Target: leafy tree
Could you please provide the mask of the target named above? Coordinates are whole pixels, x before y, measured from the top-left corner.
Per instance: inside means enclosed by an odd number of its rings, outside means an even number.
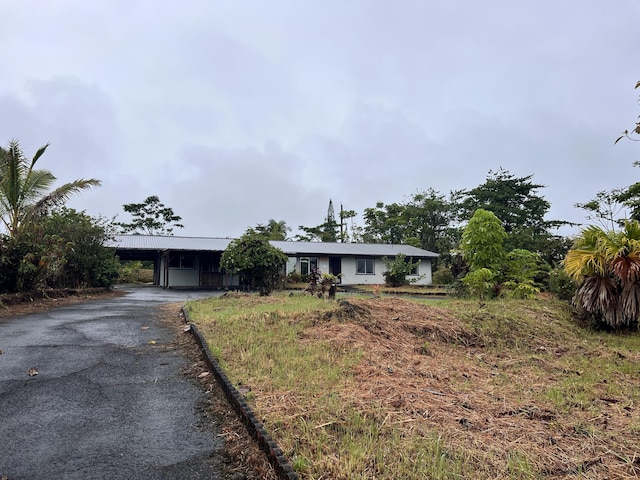
[[[388,286],[397,287],[408,284],[406,277],[419,265],[420,261],[414,261],[410,258],[407,258],[405,254],[401,253],[392,259],[385,257],[382,258],[386,268],[384,274],[385,282]]]
[[[630,210],[629,218],[635,220],[640,220],[640,182],[636,182],[625,189],[615,192],[615,200],[622,203],[622,205]],[[624,223],[624,220],[620,220],[617,224]]]
[[[625,218],[625,207],[628,206],[635,210],[637,208],[640,212],[640,202],[635,199],[640,192],[640,183],[637,192],[631,189],[616,189],[609,191],[601,191],[597,193],[595,198],[585,203],[576,203],[575,206],[586,211],[588,220],[595,221],[606,230],[614,230],[619,226],[624,224]]]
[[[77,288],[88,287],[110,287],[117,280],[119,273],[119,265],[114,250],[103,246],[110,237],[109,226],[105,219],[89,217],[85,212],[79,212],[73,209],[63,207],[55,210],[41,221],[39,225],[34,228],[34,233],[39,242],[46,247],[40,261],[46,265],[46,281],[48,286]]]
[[[346,241],[348,237],[344,229],[344,220],[356,215],[354,211],[345,211],[341,209],[340,225],[336,220],[332,200],[330,199],[326,217],[324,222],[318,226],[308,227],[300,225],[298,228],[305,233],[296,235],[295,239],[298,241],[321,242],[331,242]]]
[[[457,230],[451,226],[454,220],[454,209],[452,201],[446,199],[444,195],[431,188],[412,195],[406,205],[407,231],[411,238],[415,238],[418,247],[431,251],[449,251],[458,240]]]
[[[55,207],[63,205],[70,196],[101,184],[97,179],[79,179],[61,186],[54,190],[50,191],[56,178],[50,171],[35,168],[38,161],[48,148],[48,144],[38,149],[32,160],[27,160],[17,140],[11,140],[6,149],[0,146],[0,217],[10,236],[15,236],[23,226],[32,223]]]
[[[414,194],[405,202],[388,204],[378,202],[375,207],[365,209],[364,217],[365,221],[364,240],[371,243],[402,243],[441,253],[437,265],[451,265],[450,252],[456,248],[460,238],[460,230],[454,224],[455,219],[454,210],[455,202],[453,196],[447,200],[444,195],[430,188]]]
[[[295,241],[310,242],[318,242],[322,241],[323,231],[322,225],[314,227],[307,227],[300,225],[298,228],[305,234],[298,233],[295,237]]]
[[[517,298],[534,298],[536,293],[539,293],[540,288],[536,286],[535,280],[541,269],[541,260],[538,254],[522,249],[515,249],[506,254],[505,275],[506,280],[502,285],[511,291],[511,295]]]
[[[153,195],[148,197],[141,203],[132,203],[123,205],[124,211],[131,214],[132,219],[131,223],[115,222],[114,225],[120,227],[122,233],[137,234],[160,235],[173,235],[174,228],[185,228],[180,222],[182,218],[174,213],[173,209],[165,206],[160,200],[158,196]]]
[[[597,323],[614,329],[629,328],[637,328],[640,314],[640,222],[633,220],[626,223],[620,231],[606,231],[596,226],[586,227],[576,239],[573,247],[568,253],[564,262],[565,272],[579,284],[573,302],[590,315]]]
[[[259,290],[261,296],[265,296],[270,294],[282,280],[284,267],[289,257],[281,250],[272,246],[267,239],[262,236],[248,233],[236,240],[232,241],[222,255],[221,260],[221,267],[228,272],[234,274],[239,274],[242,282]]]
[[[364,212],[364,219],[365,223],[364,232],[364,238],[365,242],[372,243],[399,244],[403,243],[403,240],[408,237],[407,232],[407,214],[405,205],[396,203],[386,205],[382,202],[378,202],[374,208],[366,208]]]
[[[546,237],[550,229],[556,228],[567,223],[563,221],[548,221],[544,219],[550,208],[550,203],[536,193],[545,186],[531,182],[533,175],[522,177],[516,177],[501,167],[497,172],[490,171],[485,183],[471,190],[456,192],[461,198],[459,206],[460,220],[467,220],[479,208],[493,212],[502,222],[504,228],[508,235],[505,239],[505,245],[508,250],[518,248],[535,251],[540,237]]]
[[[548,291],[556,295],[561,300],[568,301],[572,300],[578,287],[578,285],[576,281],[568,275],[562,267],[558,267],[553,269],[549,274],[548,279]]]
[[[30,291],[36,288],[39,274],[42,268],[39,259],[39,254],[40,248],[33,240],[33,235],[19,231],[14,236],[4,235],[0,235],[0,293],[13,293],[23,291]]]
[[[81,212],[62,207],[53,210],[49,215],[40,217],[39,222],[22,226],[15,236],[4,235],[0,240],[0,292],[30,291],[35,289],[58,288],[110,287],[118,277],[119,264],[112,249],[104,247],[104,243],[110,237],[107,222],[102,219],[95,219]]]
[[[252,228],[251,227],[247,229],[246,233],[252,235],[258,235],[262,236],[268,240],[272,240],[283,241],[287,240],[287,236],[291,228],[286,226],[285,220],[277,221],[271,218],[266,225],[259,224]]]
[[[460,246],[464,258],[467,262],[471,271],[477,270],[483,268],[488,269],[494,273],[498,272],[502,265],[505,254],[503,243],[507,235],[501,221],[493,212],[478,208],[463,231]]]
[[[541,260],[547,264],[548,268],[556,268],[562,261],[571,247],[573,242],[572,238],[556,235],[546,234],[536,238],[532,251],[538,254]]]

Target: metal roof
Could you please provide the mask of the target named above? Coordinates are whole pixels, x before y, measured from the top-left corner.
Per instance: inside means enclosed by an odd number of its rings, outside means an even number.
[[[291,256],[310,255],[371,256],[378,257],[387,256],[392,257],[402,253],[409,257],[420,258],[433,258],[439,255],[436,253],[404,244],[393,244],[337,243],[321,242],[270,241],[272,245],[280,249],[286,254]],[[192,237],[141,235],[115,235],[113,241],[106,246],[124,250],[154,250],[158,251],[169,250],[194,251],[224,251],[233,239],[227,238]]]
[[[225,238],[191,237],[169,236],[143,235],[114,235],[114,242],[109,242],[107,246],[119,249],[142,250],[153,250],[157,251],[170,250],[211,251],[224,251],[233,239]]]
[[[293,255],[318,255],[365,256],[395,256],[402,253],[410,257],[437,257],[439,254],[408,245],[400,244],[377,244],[355,243],[308,242],[271,241],[271,244],[287,253]]]

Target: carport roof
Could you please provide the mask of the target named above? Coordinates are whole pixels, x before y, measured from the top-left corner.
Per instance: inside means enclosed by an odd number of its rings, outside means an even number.
[[[400,244],[391,245],[387,244],[346,243],[316,242],[270,241],[272,245],[280,249],[289,256],[313,255],[358,256],[391,257],[401,254],[415,258],[434,258],[438,256],[436,253],[408,245]],[[227,238],[193,237],[142,235],[116,235],[113,242],[108,245],[119,250],[146,250],[163,251],[167,250],[194,251],[224,251],[233,239]]]
[[[148,235],[114,235],[114,241],[106,246],[124,250],[152,250],[156,251],[173,250],[206,251],[224,251],[233,239],[225,238],[191,237],[170,236]]]

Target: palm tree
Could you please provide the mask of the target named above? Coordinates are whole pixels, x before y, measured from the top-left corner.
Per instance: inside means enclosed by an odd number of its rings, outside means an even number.
[[[579,283],[579,287],[574,298],[575,303],[614,329],[637,326],[640,315],[640,223],[636,221],[628,221],[620,231],[606,231],[596,226],[587,227],[576,240],[573,247],[568,253],[564,261],[564,268],[567,274]]]
[[[26,159],[17,140],[11,140],[6,149],[0,146],[0,217],[9,235],[13,237],[17,235],[22,227],[34,221],[39,215],[46,214],[53,207],[63,205],[70,196],[84,190],[100,185],[100,181],[95,179],[79,179],[61,186],[53,191],[49,191],[56,179],[52,173],[46,170],[35,169],[36,163],[50,144],[45,145],[39,149],[31,161]]]

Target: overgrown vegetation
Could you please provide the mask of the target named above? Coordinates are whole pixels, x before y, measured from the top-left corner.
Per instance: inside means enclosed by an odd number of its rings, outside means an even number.
[[[22,292],[39,289],[58,288],[108,287],[117,279],[118,265],[113,252],[103,246],[109,235],[109,228],[106,221],[90,217],[84,213],[63,207],[70,196],[99,185],[100,181],[93,179],[79,179],[51,190],[56,178],[47,170],[36,169],[36,165],[49,145],[42,146],[30,161],[26,158],[18,142],[12,139],[6,148],[0,148],[0,218],[7,232],[0,235],[0,293]]]
[[[284,274],[283,270],[288,258],[281,250],[271,245],[265,236],[249,231],[240,238],[231,242],[223,253],[221,259],[221,267],[230,273],[240,275],[241,283],[256,289],[264,296],[268,295],[279,285],[284,284]]]
[[[477,478],[482,479],[593,478],[624,479],[640,475],[640,416],[636,410],[640,397],[640,337],[607,334],[584,330],[571,322],[568,304],[552,300],[492,300],[479,309],[476,301],[452,300],[425,303],[400,299],[349,297],[333,303],[307,295],[259,297],[254,295],[229,295],[220,298],[188,303],[187,307],[232,381],[248,392],[246,398],[305,479]]]
[[[640,224],[636,219],[625,223],[621,231],[607,231],[595,226],[584,229],[569,252],[564,263],[566,273],[579,284],[575,299],[575,304],[593,318],[594,322],[615,329],[628,328],[637,329],[640,309]]]
[[[386,269],[384,273],[385,282],[387,286],[396,287],[408,284],[407,276],[416,269],[420,262],[407,257],[406,255],[401,253],[396,256],[395,258],[391,259],[384,257],[382,259]]]

